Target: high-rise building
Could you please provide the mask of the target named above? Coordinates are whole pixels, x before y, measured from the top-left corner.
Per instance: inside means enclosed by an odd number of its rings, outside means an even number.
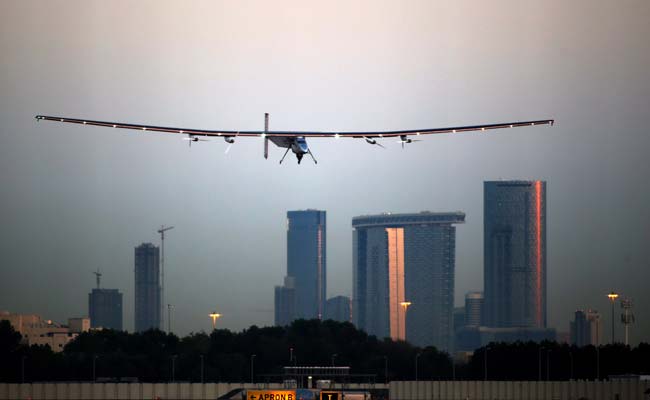
[[[546,304],[546,182],[538,180],[534,181],[484,181],[484,325],[499,328],[513,327],[532,328],[545,328],[547,323]]]
[[[435,346],[441,350],[450,351],[453,343],[453,317],[455,254],[455,224],[464,222],[465,214],[461,212],[445,213],[422,212],[413,214],[386,214],[354,217],[352,222],[353,228],[353,318],[356,326],[370,334],[404,340],[418,346]]]
[[[465,326],[482,326],[482,314],[484,299],[483,292],[468,292],[465,297]]]
[[[326,298],[326,212],[319,210],[306,210],[302,211],[288,211],[287,216],[287,276],[294,277],[295,291],[295,318],[314,319],[323,317]]]
[[[588,345],[593,345],[597,346],[601,344],[601,323],[600,314],[596,311],[590,310],[586,311],[580,310],[575,311],[575,318],[570,324],[570,339],[572,344],[580,347]]]
[[[88,297],[89,301],[89,315],[92,328],[104,328],[118,330],[123,330],[123,318],[122,305],[123,295],[116,289],[110,289],[94,288]]]
[[[330,319],[335,321],[344,322],[351,322],[351,299],[346,296],[336,296],[327,300],[326,304],[325,315],[324,319]]]
[[[135,331],[139,332],[151,329],[160,329],[161,298],[160,275],[160,267],[159,248],[150,243],[144,243],[135,248]]]
[[[290,325],[295,318],[295,279],[292,277],[285,277],[284,284],[283,286],[276,286],[275,289],[274,305],[275,323],[276,326],[285,326]]]

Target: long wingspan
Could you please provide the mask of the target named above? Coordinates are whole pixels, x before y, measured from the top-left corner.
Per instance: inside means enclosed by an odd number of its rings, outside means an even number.
[[[430,128],[411,130],[385,131],[361,131],[357,132],[335,131],[328,132],[308,131],[242,131],[208,130],[166,127],[142,124],[133,124],[118,122],[113,122],[50,116],[36,115],[37,120],[43,120],[77,124],[99,126],[120,129],[130,129],[142,131],[159,132],[198,136],[213,136],[222,137],[227,136],[280,138],[287,137],[334,137],[371,138],[393,137],[449,133],[456,133],[474,131],[484,131],[496,129],[541,125],[553,125],[554,119],[536,120],[465,126],[459,126],[439,128]]]

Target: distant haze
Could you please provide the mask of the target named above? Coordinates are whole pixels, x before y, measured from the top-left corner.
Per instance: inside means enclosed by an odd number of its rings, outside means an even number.
[[[539,179],[547,181],[548,273],[548,325],[565,332],[577,307],[601,310],[605,340],[609,340],[611,312],[606,295],[611,289],[634,299],[637,322],[630,331],[633,343],[650,340],[650,209],[648,112],[650,108],[650,1],[456,1],[204,2],[112,1],[5,1],[0,7],[0,310],[38,314],[57,321],[88,314],[88,294],[96,282],[92,270],[102,270],[102,286],[124,292],[124,327],[133,330],[133,248],[143,242],[160,243],[156,230],[163,224],[176,226],[166,235],[166,301],[174,305],[172,327],[178,334],[211,329],[210,310],[223,313],[218,326],[233,329],[273,323],[273,286],[281,284],[286,273],[286,210],[313,208],[327,211],[327,296],[352,295],[352,216],[382,212],[465,211],[466,223],[457,227],[456,304],[461,305],[466,291],[483,290],[483,181],[499,179]],[[306,158],[299,167],[292,156],[278,166],[283,150],[271,145],[270,160],[263,160],[263,140],[240,138],[225,156],[226,143],[218,140],[189,146],[178,137],[35,121],[33,116],[40,114],[184,127],[244,130],[263,129],[263,112],[271,113],[271,129],[304,130],[388,130],[554,118],[557,125],[470,134],[431,136],[402,150],[395,140],[385,140],[386,150],[359,140],[308,140],[319,165]]]

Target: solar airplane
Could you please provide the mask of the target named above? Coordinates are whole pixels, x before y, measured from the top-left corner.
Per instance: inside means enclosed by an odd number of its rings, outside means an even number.
[[[50,121],[124,129],[131,129],[146,132],[159,132],[185,135],[189,143],[208,140],[205,137],[221,137],[229,144],[226,153],[238,137],[260,137],[264,139],[264,158],[268,158],[268,141],[273,142],[276,146],[287,149],[280,161],[281,164],[290,150],[295,154],[299,165],[304,156],[308,154],[316,164],[317,162],[307,143],[306,137],[348,138],[363,139],[369,144],[384,147],[378,140],[385,138],[398,138],[402,146],[418,141],[415,137],[423,135],[477,131],[486,132],[490,130],[541,125],[553,125],[554,119],[548,119],[488,124],[482,125],[461,126],[438,128],[429,128],[413,130],[379,131],[360,131],[356,132],[342,131],[269,131],[269,114],[265,113],[264,131],[204,130],[156,126],[150,125],[124,123],[39,115],[35,117],[37,121],[45,120]]]

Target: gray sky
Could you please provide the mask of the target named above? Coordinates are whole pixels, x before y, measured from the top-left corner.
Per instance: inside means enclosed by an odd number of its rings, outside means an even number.
[[[592,307],[603,312],[605,338],[609,338],[610,310],[605,294],[613,289],[634,299],[637,322],[631,332],[633,342],[650,339],[650,245],[650,202],[647,113],[650,109],[650,3],[646,1],[555,1],[457,1],[205,2],[0,1],[0,238],[0,308],[59,320],[87,314],[87,294],[94,285],[93,269],[103,270],[103,286],[123,291],[125,328],[133,328],[133,248],[142,242],[159,242],[155,229],[162,224],[175,225],[167,240],[167,300],[175,305],[173,328],[181,334],[210,328],[209,310],[224,313],[220,325],[232,329],[273,323],[273,286],[281,283],[286,270],[286,210],[318,207],[328,212],[328,295],[351,295],[351,217],[378,212],[465,211],[468,222],[457,229],[456,304],[461,305],[465,291],[482,289],[482,181],[497,179],[542,179],[547,181],[549,324],[565,332],[574,309]],[[430,137],[403,150],[389,139],[386,151],[357,140],[309,140],[319,164],[296,165],[294,157],[278,165],[282,150],[272,146],[270,160],[263,160],[261,139],[240,139],[225,156],[226,143],[219,141],[189,147],[178,137],[34,121],[37,114],[200,128],[262,129],[264,112],[271,112],[271,129],[320,130],[391,130],[555,117],[557,125],[478,134]]]

